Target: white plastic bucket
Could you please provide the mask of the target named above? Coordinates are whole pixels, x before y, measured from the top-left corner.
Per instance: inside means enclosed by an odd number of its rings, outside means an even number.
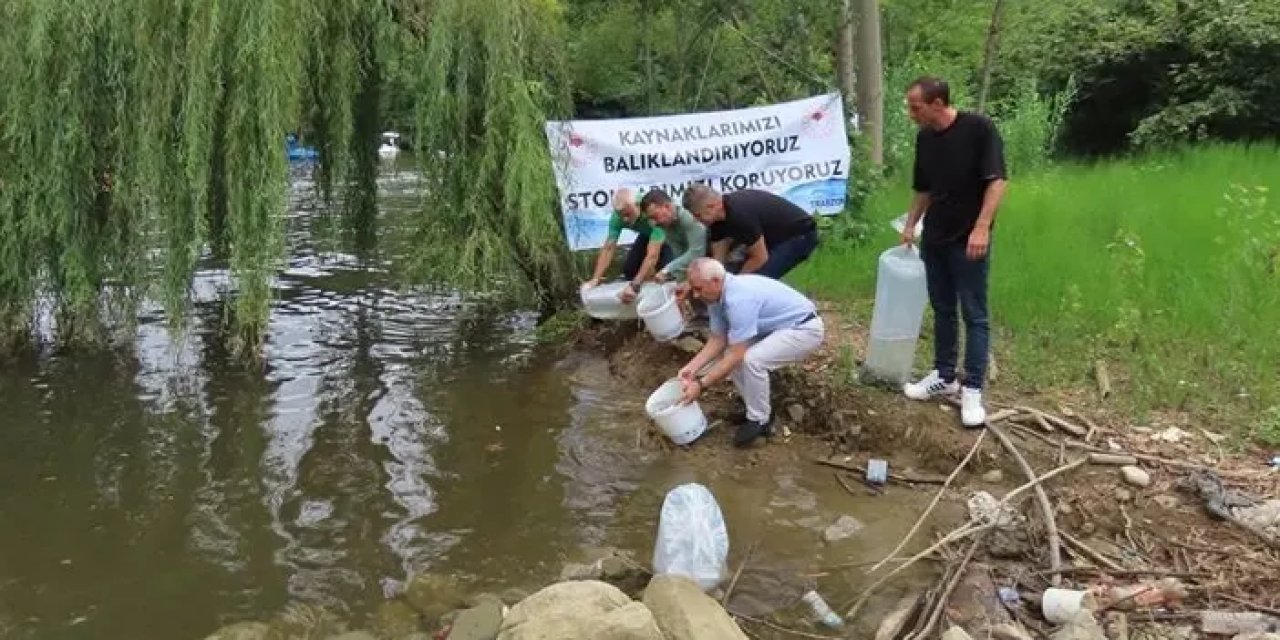
[[[685,445],[700,437],[707,427],[707,421],[697,401],[682,406],[678,403],[683,394],[681,381],[677,378],[672,378],[656,389],[649,397],[645,406],[647,413],[670,440],[679,445]]]
[[[619,297],[628,284],[624,281],[601,284],[593,287],[582,287],[579,292],[585,312],[594,318],[604,320],[626,320],[639,318],[636,303],[631,304],[623,303]],[[663,292],[662,286],[652,283],[645,283],[641,288],[636,300],[644,300],[655,292]]]
[[[1084,607],[1092,608],[1092,599],[1088,591],[1053,588],[1049,588],[1042,595],[1042,613],[1049,622],[1056,624],[1064,624],[1074,617]]]
[[[684,330],[685,320],[678,305],[678,301],[673,292],[664,288],[653,294],[647,294],[640,299],[636,306],[637,312],[645,324],[646,328],[657,341],[666,342],[677,338]]]

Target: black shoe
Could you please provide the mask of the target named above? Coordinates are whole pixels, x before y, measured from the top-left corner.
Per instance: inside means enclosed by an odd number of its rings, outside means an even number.
[[[758,437],[770,435],[771,431],[768,421],[764,423],[748,420],[741,423],[736,432],[734,439],[735,446],[742,447],[748,446],[754,442]]]

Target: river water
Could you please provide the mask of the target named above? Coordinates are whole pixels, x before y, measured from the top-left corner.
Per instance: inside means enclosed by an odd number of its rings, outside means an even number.
[[[826,565],[885,554],[913,521],[920,496],[851,497],[824,471],[798,462],[771,469],[738,463],[727,448],[723,465],[637,447],[646,391],[628,388],[610,377],[603,353],[552,354],[534,344],[532,313],[493,313],[451,295],[397,290],[384,265],[405,247],[393,230],[417,208],[412,168],[403,166],[381,177],[380,257],[370,258],[326,232],[304,175],[291,186],[287,266],[279,277],[262,366],[239,362],[218,336],[228,285],[225,272],[211,268],[198,274],[189,333],[171,336],[158,310],[144,313],[130,347],[110,353],[46,349],[24,355],[0,373],[0,638],[200,639],[225,623],[267,618],[291,602],[318,604],[358,626],[417,570],[450,574],[476,589],[544,585],[584,548],[613,545],[649,559],[663,493],[680,482],[702,481],[716,493],[729,524],[734,560],[751,540],[761,541],[754,566],[840,589],[857,583],[815,576]],[[849,541],[827,546],[817,533],[843,513],[855,514],[867,528]]]

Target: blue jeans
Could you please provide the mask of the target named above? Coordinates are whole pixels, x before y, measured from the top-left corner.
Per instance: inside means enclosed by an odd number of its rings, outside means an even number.
[[[925,264],[927,287],[934,318],[935,367],[943,380],[950,381],[955,379],[958,353],[958,329],[957,306],[963,315],[966,336],[964,368],[964,386],[981,390],[985,379],[990,346],[987,297],[990,251],[980,260],[969,260],[966,254],[966,244],[961,242],[938,246],[922,246],[922,258]]]
[[[760,275],[776,279],[780,279],[797,265],[807,259],[818,244],[818,233],[816,229],[807,233],[790,238],[774,246],[768,248],[768,260],[755,272]]]

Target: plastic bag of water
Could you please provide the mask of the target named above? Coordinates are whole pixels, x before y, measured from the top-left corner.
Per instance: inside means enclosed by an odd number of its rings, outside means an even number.
[[[655,573],[659,575],[668,574],[684,576],[694,581],[704,592],[715,587],[725,576],[729,539],[725,523],[717,502],[709,490],[700,484],[690,483],[678,486],[667,493],[661,511],[653,562]]]

